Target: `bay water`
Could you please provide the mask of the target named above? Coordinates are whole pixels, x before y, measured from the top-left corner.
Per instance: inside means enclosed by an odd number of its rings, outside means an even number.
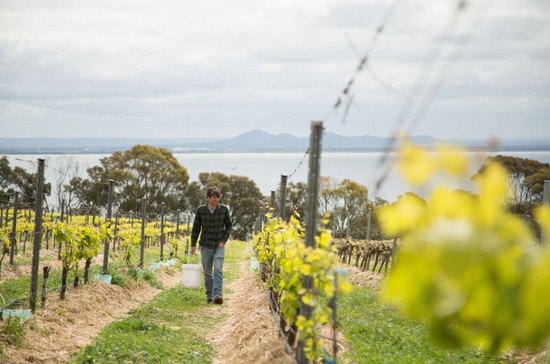
[[[219,172],[229,175],[239,175],[246,176],[253,180],[265,196],[278,189],[282,175],[289,175],[289,182],[307,182],[309,156],[302,152],[275,152],[273,153],[174,153],[177,159],[188,171],[191,181],[198,181],[198,177],[201,172]],[[379,197],[391,202],[409,190],[424,197],[429,193],[428,189],[416,189],[410,186],[402,179],[395,166],[391,167],[380,188],[376,190],[376,183],[384,173],[385,165],[379,164],[384,153],[378,152],[324,152],[321,156],[321,175],[331,177],[339,181],[350,179],[366,186],[369,191],[369,199]],[[19,166],[33,172],[37,171],[37,158],[44,158],[46,162],[45,178],[47,182],[54,182],[64,170],[62,166],[71,160],[78,168],[78,176],[87,177],[86,169],[99,164],[99,160],[111,154],[11,154],[7,155],[11,168]],[[550,164],[550,151],[512,151],[504,152],[480,154],[472,152],[467,153],[473,162],[468,175],[474,174],[482,163],[485,156],[499,154],[531,159]],[[475,191],[475,187],[469,179],[454,181],[438,178],[437,183],[447,183],[452,187]],[[52,193],[48,202],[56,201]]]

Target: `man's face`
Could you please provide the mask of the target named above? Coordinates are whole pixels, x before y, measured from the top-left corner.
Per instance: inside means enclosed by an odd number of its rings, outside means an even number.
[[[220,199],[221,198],[215,195],[211,195],[213,196],[207,197],[207,198],[209,206],[213,207],[217,207],[218,203]]]

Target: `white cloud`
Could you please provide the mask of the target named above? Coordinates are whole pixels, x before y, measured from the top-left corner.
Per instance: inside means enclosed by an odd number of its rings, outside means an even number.
[[[357,51],[363,53],[371,46],[375,32],[394,0],[337,1],[224,1],[180,2],[158,1],[61,1],[54,4],[37,1],[2,1],[0,8],[0,126],[3,136],[99,136],[108,131],[112,136],[167,137],[192,132],[196,136],[232,136],[256,127],[274,133],[309,134],[309,121],[322,119],[327,115],[358,63]],[[404,104],[403,97],[440,78],[447,81],[444,88],[430,99],[428,111],[417,131],[436,136],[467,137],[471,132],[465,125],[472,125],[488,135],[516,136],[518,132],[528,135],[529,129],[517,125],[528,123],[536,136],[548,135],[550,64],[550,27],[545,16],[550,10],[548,2],[532,0],[517,2],[512,0],[471,2],[465,12],[456,12],[455,2],[412,0],[399,2],[380,35],[369,60],[377,82],[367,70],[358,75],[354,89],[355,101],[345,124],[341,123],[342,110],[333,114],[326,124],[328,130],[347,135],[360,134],[389,135]],[[435,57],[439,61],[432,65],[425,60]]]

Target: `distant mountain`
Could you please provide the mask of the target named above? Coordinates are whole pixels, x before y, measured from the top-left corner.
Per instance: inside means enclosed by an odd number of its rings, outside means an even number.
[[[86,153],[111,153],[118,150],[126,150],[137,144],[144,144],[167,148],[175,153],[182,152],[262,152],[285,151],[305,151],[309,145],[309,137],[297,137],[287,133],[277,135],[273,135],[261,130],[253,130],[234,137],[223,139],[189,138],[171,139],[123,138],[0,138],[0,154],[20,153],[69,153],[73,154]],[[361,136],[343,136],[326,131],[322,139],[322,149],[326,151],[382,151],[388,146],[389,138],[365,135]],[[526,139],[501,139],[498,150],[550,150],[550,141],[543,138],[530,138]],[[489,141],[479,139],[451,140],[471,148],[487,149]],[[430,136],[423,135],[410,137],[415,143],[426,146],[432,146],[439,140]]]
[[[287,134],[273,135],[260,130],[253,130],[228,139],[217,141],[193,143],[189,143],[175,149],[175,151],[202,151],[206,150],[212,152],[219,152],[223,151],[234,152],[246,152],[255,151],[304,150],[309,144],[309,138],[297,137]]]
[[[276,135],[270,134],[261,130],[254,130],[225,140],[208,142],[192,143],[187,144],[175,149],[174,152],[195,151],[202,151],[219,152],[224,151],[239,152],[298,151],[302,151],[308,148],[310,142],[309,137],[296,137],[287,133]],[[349,137],[328,132],[323,135],[322,144],[323,150],[332,151],[377,151],[382,150],[387,146],[388,138],[372,136],[367,135],[363,136]],[[412,138],[415,142],[425,145],[432,145],[438,140],[428,136],[416,136]]]

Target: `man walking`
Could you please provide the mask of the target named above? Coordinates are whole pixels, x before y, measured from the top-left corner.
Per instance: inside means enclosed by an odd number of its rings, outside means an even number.
[[[225,245],[231,233],[232,225],[228,207],[224,205],[219,204],[219,200],[222,196],[219,187],[213,186],[208,188],[206,194],[207,204],[199,207],[196,212],[193,225],[191,237],[191,255],[195,254],[197,241],[200,233],[200,243],[201,261],[204,273],[204,281],[208,305],[209,303],[223,304],[222,294],[223,282],[223,265],[225,254]]]

